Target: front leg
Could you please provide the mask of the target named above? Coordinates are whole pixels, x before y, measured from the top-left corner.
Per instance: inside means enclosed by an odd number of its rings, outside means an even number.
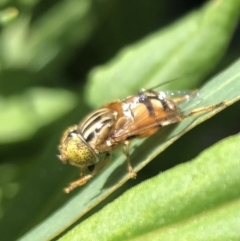
[[[110,153],[106,153],[105,157],[104,158],[94,169],[90,174],[86,175],[85,170],[85,166],[84,168],[80,168],[81,172],[81,178],[75,181],[70,183],[69,186],[64,189],[64,192],[67,193],[68,193],[75,189],[76,187],[81,186],[85,184],[92,178],[97,174],[106,166],[109,161],[110,157]]]

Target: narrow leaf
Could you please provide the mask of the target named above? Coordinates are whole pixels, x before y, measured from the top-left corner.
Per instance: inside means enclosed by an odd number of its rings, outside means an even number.
[[[69,240],[73,241],[78,240],[80,236],[82,240],[133,240],[166,240],[180,240],[187,236],[186,240],[211,240],[221,234],[221,238],[215,240],[229,240],[234,237],[236,241],[240,236],[238,229],[239,221],[239,202],[240,192],[239,188],[240,180],[239,170],[240,170],[239,150],[240,134],[226,139],[215,145],[202,153],[193,161],[180,165],[145,182],[133,188],[112,203],[107,206],[101,211],[80,224],[59,240],[65,241]],[[215,232],[212,231],[221,228]],[[143,235],[142,239],[139,238]]]

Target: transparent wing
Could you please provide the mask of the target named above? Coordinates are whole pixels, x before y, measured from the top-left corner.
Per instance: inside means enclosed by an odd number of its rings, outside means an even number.
[[[189,113],[189,112],[195,108],[200,104],[202,100],[200,96],[200,94],[198,90],[168,90],[166,91],[162,91],[166,94],[166,98],[171,99],[175,103],[178,108],[178,113],[182,115]]]

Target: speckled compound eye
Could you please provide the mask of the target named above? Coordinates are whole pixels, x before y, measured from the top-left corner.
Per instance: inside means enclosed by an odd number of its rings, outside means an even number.
[[[69,136],[66,147],[66,151],[69,162],[73,165],[81,167],[88,166],[93,164],[96,163],[96,158],[90,146],[81,138],[80,138],[79,134],[73,133],[72,133],[70,138]]]
[[[77,125],[66,130],[63,136],[60,147],[60,151],[61,153],[60,158],[65,164],[67,160],[69,163],[75,166],[82,167],[86,167],[95,164],[98,160],[93,150],[83,138],[79,132],[78,134]]]

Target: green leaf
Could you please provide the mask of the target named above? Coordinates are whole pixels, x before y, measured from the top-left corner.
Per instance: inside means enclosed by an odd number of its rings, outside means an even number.
[[[39,1],[32,3],[38,9],[38,15],[32,10],[33,6],[28,6],[28,4],[19,5],[19,12],[22,13],[9,24],[5,25],[3,29],[0,33],[1,56],[0,62],[1,66],[1,71],[12,69],[12,70],[21,68],[33,72],[37,72],[46,68],[50,69],[52,75],[59,72],[59,68],[68,61],[76,47],[78,47],[84,44],[90,35],[95,25],[95,18],[91,11],[92,3],[88,0],[70,0],[66,1],[55,1],[55,4],[51,4],[48,7],[48,11],[46,11],[46,7],[42,8],[45,10],[41,15],[39,13],[42,9],[38,8]],[[5,84],[0,86],[5,89]],[[15,82],[15,79],[11,80]]]
[[[77,194],[72,198],[59,210],[53,214],[41,224],[34,229],[21,239],[23,240],[41,240],[45,238],[55,237],[58,233],[59,234],[69,226],[99,203],[129,179],[128,175],[123,167],[125,164],[125,157],[122,155],[118,155],[111,164],[107,166],[104,170],[86,185],[76,190]],[[169,132],[161,132],[145,140],[139,140],[135,141],[134,149],[135,149],[131,156],[131,161],[133,164],[135,170],[138,171],[142,168],[161,152],[187,131],[215,114],[223,108],[220,108],[216,110],[194,118],[190,118],[176,126]],[[200,91],[203,101],[201,102],[201,106],[206,106],[226,100],[226,105],[229,105],[240,99],[239,93],[240,83],[240,60],[220,75],[208,82]]]
[[[40,88],[31,88],[19,95],[14,95],[10,97],[0,97],[0,143],[9,143],[29,139],[42,127],[52,122],[62,116],[67,112],[68,112],[76,106],[77,99],[73,94],[68,91],[61,89]]]
[[[81,239],[86,241],[91,240],[156,240],[240,240],[240,234],[238,230],[240,223],[239,219],[240,211],[240,192],[239,188],[240,178],[239,172],[240,168],[240,151],[239,147],[240,139],[240,135],[227,138],[202,153],[195,159],[188,163],[180,165],[149,180],[144,182],[128,191],[118,199],[106,207],[101,211],[80,224],[59,240],[65,241],[70,240],[72,241]]]
[[[195,88],[199,86],[199,82],[215,67],[224,53],[228,45],[235,27],[239,18],[240,0],[233,0],[225,1],[221,0],[219,1],[210,1],[200,9],[191,13],[181,20],[163,30],[156,32],[142,40],[134,44],[123,49],[112,61],[105,65],[94,69],[91,73],[86,93],[86,98],[89,104],[94,107],[98,107],[117,98],[123,98],[138,91],[139,88],[151,88],[163,82],[181,77],[185,80],[172,82],[171,85],[164,85],[163,88],[167,89],[176,88],[180,89],[187,88]],[[105,93],[106,86],[110,90],[107,95],[101,93]]]

